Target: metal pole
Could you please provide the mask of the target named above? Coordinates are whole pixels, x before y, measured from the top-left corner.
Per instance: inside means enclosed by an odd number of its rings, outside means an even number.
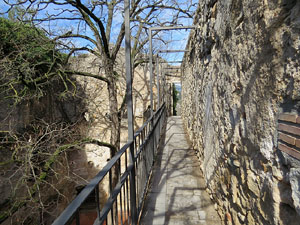
[[[159,27],[153,27],[149,29],[154,30],[169,30],[184,29],[194,29],[198,27],[194,26],[164,26],[166,27],[161,26]]]
[[[152,43],[152,30],[150,27],[149,32],[149,50],[150,48],[149,56],[150,54],[149,63],[150,79],[150,97],[151,113],[151,117],[153,114],[153,64],[152,59],[153,61]]]
[[[162,64],[162,98],[163,102],[166,102],[165,95],[166,88],[165,73],[165,68]]]
[[[185,50],[180,49],[176,50],[159,50],[158,53],[174,53],[185,52],[189,52],[189,50]]]
[[[159,63],[182,63],[182,61],[162,61]],[[146,63],[147,62],[149,62],[149,58],[145,59],[141,58],[140,60],[142,60]],[[164,60],[165,60],[165,59],[164,58]]]
[[[133,126],[133,113],[132,92],[132,72],[131,57],[131,53],[130,32],[129,11],[130,4],[129,6],[129,0],[125,0],[124,2],[125,6],[125,51],[126,71],[126,97],[128,120],[128,137],[129,141],[133,140],[134,131]]]
[[[130,5],[129,0],[124,0],[125,18],[125,50],[126,72],[126,100],[127,104],[128,124],[128,141],[132,141],[132,144],[130,146],[130,157],[131,163],[133,167],[130,174],[130,198],[131,210],[132,224],[135,225],[137,224],[137,220],[136,197],[135,177],[134,154],[134,143],[133,139],[134,137],[133,118],[133,114],[132,91],[132,69],[131,56],[130,23]]]
[[[182,63],[182,61],[163,61],[160,63]]]
[[[180,70],[180,67],[168,67],[165,69],[170,70],[175,70],[173,69],[177,70]]]
[[[161,108],[160,107],[160,87],[159,74],[160,70],[159,72],[159,58],[157,53],[156,63],[157,65],[157,72],[156,70],[157,76],[157,103],[158,101],[157,109]]]

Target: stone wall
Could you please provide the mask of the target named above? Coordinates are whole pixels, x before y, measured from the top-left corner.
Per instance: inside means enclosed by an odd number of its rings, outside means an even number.
[[[89,77],[77,76],[76,81],[82,86],[85,97],[84,101],[86,105],[86,110],[84,116],[88,124],[87,136],[91,138],[109,143],[112,123],[110,119],[109,103],[108,90],[105,82]],[[145,64],[143,66],[139,66],[134,70],[133,85],[133,108],[135,131],[143,124],[145,120],[143,117],[145,112],[150,104],[150,86],[148,66],[149,65]],[[90,54],[82,55],[74,59],[71,66],[78,71],[89,72],[95,74],[103,75],[102,63],[100,59]],[[96,167],[100,171],[106,164],[110,157],[110,152],[109,148],[91,144],[86,144],[85,149],[88,162]],[[117,84],[118,94],[118,108],[120,108],[125,95],[126,85],[125,70],[125,66],[124,62],[125,58],[123,48],[118,55],[115,70],[118,73],[119,77]],[[121,122],[121,147],[128,142],[127,134],[128,132],[127,123],[127,113],[125,112]],[[157,89],[154,85],[154,98],[156,102],[156,95]],[[89,179],[95,176],[97,171],[93,174],[89,174]]]
[[[232,0],[228,1],[208,0],[200,0],[196,17],[194,23],[198,28],[191,32],[187,47],[190,51],[185,56],[182,77],[182,115],[187,132],[193,146],[197,151],[201,165],[211,197],[215,202],[218,211],[225,224],[299,224],[300,215],[299,196],[300,161],[292,156],[278,149],[278,118],[282,113],[296,115],[300,115],[300,73],[299,69],[300,49],[300,2],[296,0]],[[300,133],[296,133],[293,138],[299,138]],[[300,127],[296,122],[293,126]]]

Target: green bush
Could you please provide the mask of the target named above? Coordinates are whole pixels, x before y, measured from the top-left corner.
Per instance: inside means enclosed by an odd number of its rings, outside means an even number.
[[[0,71],[2,75],[0,79],[1,94],[5,97],[15,98],[15,100],[19,100],[25,97],[38,96],[43,95],[44,86],[48,84],[49,80],[55,77],[59,77],[57,71],[62,63],[63,57],[56,49],[56,44],[46,36],[45,32],[32,26],[32,25],[3,18],[0,18]]]

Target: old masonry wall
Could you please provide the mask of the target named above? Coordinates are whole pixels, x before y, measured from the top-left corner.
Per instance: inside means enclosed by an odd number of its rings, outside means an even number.
[[[300,216],[300,162],[297,158],[298,145],[300,136],[299,122],[300,108],[300,74],[299,70],[300,48],[300,1],[294,0],[231,0],[227,1],[213,0],[200,0],[198,10],[194,22],[198,28],[191,32],[187,47],[190,51],[185,56],[182,77],[182,115],[186,130],[193,146],[197,150],[201,165],[211,197],[216,203],[216,207],[225,224],[299,224]],[[286,127],[279,124],[284,122]]]

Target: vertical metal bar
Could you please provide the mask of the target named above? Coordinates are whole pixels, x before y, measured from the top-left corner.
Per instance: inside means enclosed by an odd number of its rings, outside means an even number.
[[[156,70],[157,76],[157,103],[158,101],[157,109],[161,108],[160,107],[160,87],[159,74],[160,70],[159,72],[159,55],[157,54],[156,62],[157,66],[157,72]]]
[[[116,198],[115,202],[115,206],[116,212],[115,210],[116,216],[115,215],[116,220],[116,225],[119,225],[119,219],[118,206],[118,198]]]
[[[100,207],[100,203],[99,188],[99,184],[98,184],[95,189],[96,194],[95,192],[96,199],[97,209],[98,221],[100,221],[100,210],[101,212]]]
[[[139,155],[136,160],[135,162],[136,174],[136,179],[137,177],[136,182],[136,188],[135,193],[136,191],[136,199],[139,199],[139,191],[138,193],[140,183],[139,183],[140,181],[140,177],[141,171],[140,171],[138,166],[140,159],[140,155]]]
[[[162,66],[163,67],[162,70],[163,86],[163,90],[162,88],[163,92],[162,90],[163,94],[163,102],[166,102],[166,97],[165,99],[166,93],[164,92],[166,92],[165,88],[166,90],[166,83],[165,72],[165,68]]]
[[[130,216],[129,201],[128,185],[128,179],[126,179],[126,194],[127,208],[127,220],[129,225],[130,223],[130,218],[129,220]]]
[[[151,141],[151,148],[152,152],[151,150],[152,154],[151,161],[151,165],[153,165],[153,162],[155,150],[155,132],[154,134],[155,130],[153,126],[152,128],[152,132],[153,133],[149,132]],[[154,119],[153,117],[152,120]]]
[[[139,143],[137,147],[138,150],[141,144],[141,134],[139,134],[138,137],[138,143]]]
[[[124,198],[123,196],[124,201],[123,199],[124,203],[124,222],[127,223],[126,220],[127,222],[127,216],[128,218],[126,211],[127,211],[126,204],[126,182],[123,187],[123,194]]]
[[[77,210],[76,215],[76,225],[80,225],[80,217],[79,210]]]
[[[112,186],[112,169],[110,169],[109,172],[109,182],[110,196],[112,196],[113,187]],[[114,225],[114,218],[113,205],[111,208],[111,212],[110,210],[111,214],[111,221],[113,225]]]
[[[127,85],[126,92],[127,111],[128,117],[128,141],[132,141],[132,145],[131,143],[130,147],[131,164],[135,165],[134,164],[134,144],[133,140],[134,136],[133,119],[133,114],[132,91],[132,65],[131,60],[130,25],[130,5],[129,0],[125,0],[124,2],[125,16],[125,47],[126,69],[126,87]],[[135,178],[135,168],[133,167],[130,173],[130,198],[131,210],[132,224],[135,225],[137,224],[136,197]]]
[[[137,141],[135,137],[134,141],[134,145],[135,153],[133,154],[136,154],[138,150]]]
[[[125,154],[125,171],[127,171],[128,167],[128,163],[127,156],[128,152],[127,151],[123,154]]]
[[[151,117],[153,114],[153,64],[152,59],[153,61],[152,43],[152,30],[150,27],[149,32],[149,58],[150,56],[149,61],[150,78],[150,97],[151,113]]]
[[[123,206],[122,203],[123,205],[122,196],[122,190],[124,187],[124,185],[123,185],[120,191],[120,217],[121,225],[123,225]]]
[[[121,177],[121,158],[119,158],[118,163],[117,167],[118,165],[118,167],[119,181]]]
[[[112,193],[112,171],[110,168],[109,173],[109,184],[110,196]]]

